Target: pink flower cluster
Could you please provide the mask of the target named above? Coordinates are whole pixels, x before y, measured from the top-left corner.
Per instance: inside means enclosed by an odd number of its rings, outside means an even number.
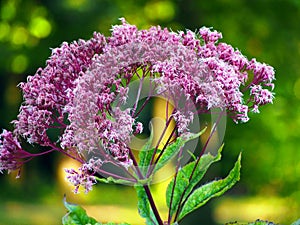
[[[22,158],[26,158],[28,155],[22,149],[16,137],[14,137],[12,133],[4,129],[0,137],[0,143],[1,149],[0,147],[1,152],[0,157],[0,172],[2,172],[2,170],[8,170],[8,172],[18,169],[21,165],[22,164],[21,160]]]
[[[123,18],[121,25],[113,26],[111,37],[106,38],[97,32],[89,41],[82,40],[69,44],[64,42],[59,48],[53,49],[45,69],[39,69],[34,76],[29,76],[26,82],[20,84],[24,97],[24,102],[21,107],[17,120],[13,121],[15,128],[13,132],[4,130],[0,137],[0,171],[18,169],[22,166],[23,159],[33,155],[23,150],[19,141],[21,137],[32,143],[47,146],[52,150],[59,151],[79,161],[83,164],[79,172],[68,170],[68,178],[77,188],[82,183],[89,191],[95,180],[92,176],[97,172],[105,172],[101,166],[107,163],[126,169],[133,164],[129,146],[131,137],[143,131],[143,124],[137,120],[142,108],[137,108],[140,93],[147,77],[150,80],[148,98],[159,95],[173,102],[175,108],[171,116],[176,122],[178,136],[188,131],[188,126],[191,122],[195,113],[206,112],[214,108],[225,109],[234,121],[248,122],[248,111],[258,113],[260,106],[271,103],[274,97],[273,90],[274,71],[272,67],[263,63],[259,63],[255,59],[249,60],[238,51],[228,44],[220,42],[222,34],[205,27],[196,32],[188,31],[175,33],[157,26],[153,26],[147,30],[139,30],[136,26],[128,24]],[[129,108],[123,108],[128,99],[128,94],[130,83],[137,80],[139,84],[135,104]],[[62,135],[55,141],[49,139],[47,129],[57,129]],[[97,160],[88,160],[87,155],[99,155]],[[188,100],[186,104],[180,105],[182,99]]]

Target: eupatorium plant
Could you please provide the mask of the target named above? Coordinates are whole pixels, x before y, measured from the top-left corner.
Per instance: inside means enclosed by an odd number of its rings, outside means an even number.
[[[184,216],[203,205],[210,199],[221,195],[235,184],[239,180],[240,156],[227,177],[223,179],[213,181],[199,187],[199,183],[210,165],[221,158],[222,145],[216,155],[205,152],[221,117],[226,114],[236,122],[248,122],[248,112],[258,113],[260,106],[271,103],[274,97],[273,90],[274,71],[271,66],[258,62],[254,59],[249,60],[233,47],[220,41],[222,34],[205,27],[196,32],[189,31],[172,32],[156,25],[146,30],[141,30],[121,19],[122,24],[113,26],[111,36],[107,37],[95,32],[91,40],[64,43],[58,48],[53,49],[45,68],[38,69],[35,75],[29,77],[19,85],[23,93],[24,99],[12,131],[3,130],[0,139],[0,171],[21,170],[22,165],[35,157],[55,151],[61,152],[82,164],[78,170],[66,168],[67,178],[74,186],[76,193],[82,185],[88,193],[97,182],[129,184],[135,187],[139,199],[138,208],[140,215],[145,218],[147,224],[178,224]],[[171,181],[166,191],[166,201],[169,211],[167,218],[162,218],[152,197],[150,186],[154,176],[159,170],[163,170],[168,163],[173,163],[174,169]],[[153,126],[150,122],[148,138],[143,139],[143,147],[137,150],[133,140],[142,137],[149,125],[140,119],[153,98],[162,98],[165,102],[163,124],[164,128],[154,142]],[[188,153],[191,159],[183,160],[188,151],[184,147],[187,142],[197,138],[205,132],[205,128],[192,134],[191,127],[200,114],[211,112],[218,108],[219,115],[212,127],[208,138],[197,155]],[[71,211],[63,219],[63,224],[97,224],[95,220],[85,215],[84,209],[66,203],[66,207]],[[21,140],[47,147],[47,151],[35,153],[30,152],[22,147]],[[50,137],[49,132],[54,130],[58,134],[57,138]]]

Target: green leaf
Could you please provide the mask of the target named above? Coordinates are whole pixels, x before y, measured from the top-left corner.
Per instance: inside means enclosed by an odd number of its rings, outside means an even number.
[[[97,222],[94,218],[90,217],[87,215],[85,210],[80,206],[75,204],[69,203],[66,201],[66,197],[64,197],[64,204],[66,208],[67,208],[69,212],[62,218],[62,224],[65,225],[110,225],[131,225],[127,223],[112,223],[114,222],[103,223]]]
[[[236,163],[234,167],[226,178],[208,183],[200,187],[193,192],[192,193],[187,199],[184,205],[183,206],[178,218],[178,220],[180,220],[185,216],[196,209],[200,207],[210,200],[212,198],[220,196],[223,194],[233,186],[240,178],[241,158],[241,154],[240,154]]]
[[[91,217],[87,216],[86,212],[83,208],[78,205],[69,203],[66,200],[66,196],[64,199],[64,204],[66,208],[67,208],[69,212],[62,218],[62,224],[65,225],[84,225],[88,224],[93,225],[99,225],[95,219]]]
[[[140,151],[139,155],[140,159],[139,163],[139,167],[144,177],[145,176],[146,176],[148,169],[149,171],[149,166],[155,150],[155,148],[152,148],[152,149],[145,151],[144,150]]]
[[[151,161],[152,157],[154,153],[155,148],[151,148],[153,140],[153,128],[151,122],[150,124],[150,136],[148,140],[139,153],[139,164],[138,164],[141,171],[144,176],[146,176],[146,174],[149,168],[149,165]]]
[[[141,217],[145,218],[149,217],[150,213],[150,209],[148,199],[144,189],[143,186],[137,185],[135,185],[135,188],[137,192],[138,202],[138,211]]]
[[[209,153],[202,156],[196,168],[195,169],[196,160],[186,165],[181,169],[179,170],[176,178],[176,182],[173,193],[173,198],[172,193],[173,188],[174,184],[174,177],[169,184],[166,191],[166,201],[168,206],[170,207],[171,201],[172,196],[172,202],[170,211],[171,217],[177,211],[180,204],[184,201],[194,188],[201,180],[212,163],[221,160],[221,154],[223,147],[223,145],[219,148],[217,156],[213,156]],[[193,177],[192,175],[193,169],[194,170]]]
[[[108,185],[108,183],[123,184],[132,184],[132,182],[125,180],[120,179],[116,179],[112,177],[103,178],[95,177],[95,179],[99,182],[103,183],[107,183]]]
[[[141,217],[145,218],[146,220],[146,224],[149,225],[154,225],[158,224],[153,212],[151,208],[150,207],[149,201],[145,190],[143,186],[139,185],[135,185],[135,188],[137,192],[138,202],[138,211]]]
[[[171,159],[177,155],[182,147],[183,147],[185,143],[189,141],[199,137],[200,136],[205,132],[206,128],[205,128],[198,133],[194,134],[195,133],[190,133],[187,135],[179,137],[177,137],[175,142],[167,146],[162,155],[159,159],[154,169],[153,174],[168,163]]]
[[[167,164],[172,158],[178,154],[181,148],[184,144],[185,143],[181,137],[177,137],[176,141],[173,143],[167,146],[162,155],[159,159],[153,171],[153,174]]]
[[[292,225],[300,225],[300,219],[298,219],[298,220],[291,224]]]

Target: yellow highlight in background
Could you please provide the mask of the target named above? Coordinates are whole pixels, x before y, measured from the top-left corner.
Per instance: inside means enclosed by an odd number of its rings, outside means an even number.
[[[22,54],[15,56],[13,60],[12,61],[11,65],[11,69],[14,73],[18,74],[22,73],[27,69],[28,65],[28,60],[27,56],[26,56]]]
[[[44,38],[48,36],[51,33],[52,27],[49,21],[46,19],[42,17],[34,17],[31,22],[29,26],[29,30],[32,35],[38,38]]]

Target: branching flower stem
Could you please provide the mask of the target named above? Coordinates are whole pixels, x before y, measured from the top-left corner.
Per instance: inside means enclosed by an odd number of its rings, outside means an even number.
[[[149,92],[147,97],[138,111],[134,116],[135,119],[143,110],[146,105],[149,101],[152,96],[153,92],[152,87],[152,82],[150,82],[149,87]]]
[[[40,156],[56,151],[56,149],[51,149],[43,152],[37,153],[30,153],[24,150],[20,151],[20,158],[28,158],[32,159],[34,157]]]
[[[134,116],[135,113],[138,105],[138,100],[139,102],[141,92],[143,85],[144,77],[143,77],[139,79],[141,80],[140,81],[138,91],[136,98],[135,104],[134,104],[132,112],[132,116]]]
[[[171,139],[175,133],[177,128],[176,126],[175,126],[172,131],[163,147],[163,148],[156,159],[154,165],[156,165],[163,154],[166,148],[169,144],[171,140]]]
[[[166,122],[164,129],[161,134],[154,150],[150,163],[150,165],[153,165],[154,163],[155,156],[158,149],[159,145],[161,142],[165,134],[165,133],[173,118],[172,114],[176,110],[174,109],[171,115]],[[149,177],[152,172],[154,168],[149,167],[149,169],[147,173],[147,177]],[[168,140],[170,140],[171,136],[176,131],[173,131]],[[168,145],[167,144],[163,146],[165,147],[164,148]]]

